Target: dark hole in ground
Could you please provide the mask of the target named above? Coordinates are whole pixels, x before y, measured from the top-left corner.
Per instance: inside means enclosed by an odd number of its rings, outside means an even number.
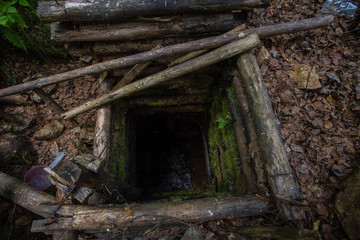
[[[193,116],[186,114],[157,114],[143,117],[136,117],[136,145],[137,187],[142,188],[145,196],[150,196],[154,193],[159,193],[168,192],[195,187],[204,186],[208,184],[208,164],[203,126],[204,116]]]

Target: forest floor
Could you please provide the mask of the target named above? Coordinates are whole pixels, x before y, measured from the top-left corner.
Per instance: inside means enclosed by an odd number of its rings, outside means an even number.
[[[312,230],[316,222],[322,239],[342,239],[346,238],[337,219],[334,208],[334,198],[344,181],[359,165],[360,141],[360,70],[360,44],[359,31],[346,32],[342,25],[343,17],[337,17],[330,26],[310,31],[268,38],[262,42],[270,54],[270,60],[260,66],[270,97],[275,115],[280,127],[280,131],[290,163],[293,168],[301,189],[312,211],[312,215],[301,225]],[[47,141],[35,140],[34,133],[46,124],[59,117],[46,104],[33,102],[28,106],[1,106],[6,113],[17,114],[34,119],[36,123],[21,134],[30,145],[31,162],[14,165],[0,164],[0,170],[20,179],[32,165],[48,165],[53,159],[52,152],[58,150],[76,155],[78,150],[74,145],[74,139],[79,137],[74,125],[65,121],[65,131],[58,139]],[[17,53],[3,51],[0,65],[6,67],[8,75],[18,80],[56,74],[86,65],[86,63],[76,59],[39,62]],[[249,28],[318,16],[324,1],[298,0],[294,1],[274,0],[270,8],[254,11]],[[6,200],[0,198],[0,223],[6,224],[5,232],[1,230],[0,239],[50,239],[44,235],[30,233],[31,222],[36,216]],[[67,111],[68,110],[96,96],[98,89],[97,76],[87,76],[79,80],[60,83],[51,96]],[[207,232],[208,239],[226,239],[226,226],[233,225],[253,226],[270,224],[281,226],[292,226],[273,215],[260,218],[243,219],[203,223],[200,228]],[[298,64],[309,65],[319,77],[321,87],[313,90],[299,89],[292,77],[291,67]],[[77,117],[76,120],[84,127],[95,127],[95,110]],[[3,79],[0,84],[1,88],[11,85],[7,79]],[[2,140],[9,137],[0,126]],[[180,235],[185,232],[176,232],[169,235]],[[33,93],[27,92],[22,95],[28,97]]]

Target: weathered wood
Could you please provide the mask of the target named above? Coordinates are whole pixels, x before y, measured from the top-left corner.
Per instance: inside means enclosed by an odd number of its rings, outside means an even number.
[[[267,179],[266,181],[265,173],[264,164],[262,160],[260,150],[257,142],[254,122],[250,113],[250,109],[248,101],[246,97],[245,91],[240,80],[238,70],[234,69],[229,72],[232,76],[231,84],[235,92],[235,96],[237,101],[244,130],[247,139],[248,151],[248,155],[249,155],[256,174],[257,187],[260,189],[263,194],[268,195],[268,190],[266,186]]]
[[[292,171],[286,155],[280,134],[275,122],[275,117],[271,106],[271,102],[259,68],[253,54],[249,53],[245,53],[238,58],[237,66],[241,76],[241,81],[244,86],[246,91],[250,109],[254,122],[258,141],[267,174],[268,183],[276,204],[282,215],[288,219],[301,219],[305,218],[304,208],[295,206],[296,205],[304,205],[303,198],[294,179]]]
[[[86,200],[90,197],[90,195],[94,193],[96,191],[92,188],[84,187],[80,187],[78,190],[73,193],[73,197],[81,203],[84,204]]]
[[[266,227],[261,226],[259,227],[229,227],[227,231],[239,234],[244,237],[251,238],[259,238],[263,239],[266,238],[284,240],[292,239],[293,240],[314,240],[318,239],[318,235],[315,230],[281,227],[272,227],[274,226]]]
[[[150,61],[142,63],[138,64],[137,64],[119,81],[112,90],[116,90],[132,82],[137,76],[141,74],[141,72],[152,62]]]
[[[210,103],[211,101],[211,95],[209,92],[208,94],[196,95],[183,95],[161,96],[156,96],[140,97],[130,98],[128,101],[130,106],[134,107],[135,106],[161,107],[162,106],[176,106],[194,104],[199,104]]]
[[[78,155],[74,157],[73,161],[80,165],[86,169],[91,171],[97,173],[102,170],[103,163],[104,164],[105,164],[102,158],[89,154],[81,154],[83,155]]]
[[[250,156],[248,150],[247,139],[245,135],[244,130],[243,122],[241,118],[241,111],[238,102],[237,103],[234,89],[227,85],[226,89],[227,97],[229,104],[229,108],[231,112],[232,120],[236,138],[238,152],[240,157],[241,165],[241,169],[244,175],[247,191],[248,192],[257,193],[256,181],[256,177],[253,169],[252,168]]]
[[[226,34],[214,37],[203,39],[181,44],[179,44],[158,49],[112,60],[100,63],[70,71],[50,76],[37,79],[32,81],[6,88],[0,90],[0,97],[10,95],[24,91],[42,87],[48,85],[55,83],[78,78],[86,75],[99,73],[117,68],[130,66],[163,57],[172,56],[178,54],[184,54],[198,50],[218,47],[243,37],[243,33],[240,36],[238,32],[233,34]]]
[[[226,32],[243,23],[244,20],[237,18],[232,13],[214,13],[216,14],[196,15],[186,15],[176,18],[161,20],[156,22],[142,21],[125,22],[113,24],[81,24],[81,25],[65,23],[56,23],[52,24],[51,29],[52,39],[58,42],[81,42],[110,41],[120,41],[140,39],[163,38],[170,36],[193,34],[217,34]]]
[[[37,211],[39,205],[44,204],[55,204],[56,202],[55,197],[51,195],[32,187],[31,186],[20,181],[0,171],[0,195],[5,198],[12,201],[17,204],[43,217],[49,217],[52,215],[47,213]]]
[[[124,87],[79,106],[61,115],[66,119],[73,118],[79,114],[111,102],[115,100],[158,84],[177,77],[187,74],[229,58],[246,51],[258,45],[260,41],[257,35],[254,34],[232,43],[226,45],[203,55],[158,73],[125,86]]]
[[[52,240],[78,240],[78,233],[75,231],[54,231]]]
[[[108,153],[110,144],[111,132],[111,122],[112,116],[111,109],[111,105],[106,105],[97,110],[96,121],[94,140],[93,153],[94,156],[98,157],[104,161],[104,165],[106,168],[106,162],[108,158]],[[111,83],[110,79],[105,77],[105,78],[101,83],[99,94],[107,94],[111,89]],[[100,165],[96,168],[99,169]]]
[[[112,21],[129,18],[135,18],[139,16],[143,17],[148,16],[171,15],[177,13],[202,12],[207,12],[226,11],[264,7],[268,5],[270,1],[264,0],[212,0],[190,1],[163,0],[155,1],[131,0],[133,1],[117,0],[105,0],[101,1],[97,0],[87,1],[89,0],[78,0],[76,1],[40,2],[37,9],[37,13],[40,19],[45,22],[76,21],[82,22],[87,21],[99,22]]]
[[[153,226],[158,223],[169,224],[179,223],[178,220],[192,223],[226,218],[234,218],[252,216],[264,213],[267,209],[267,203],[260,198],[247,196],[249,197],[212,197],[201,199],[183,201],[165,202],[158,202],[128,205],[128,204],[109,207],[77,205],[79,206],[62,206],[57,212],[58,215],[65,217],[64,224],[60,221],[52,224],[43,226],[43,220],[39,220],[33,221],[31,232],[42,232],[56,230],[110,230],[144,226]],[[52,213],[57,206],[44,206],[39,206],[39,211]]]
[[[9,103],[9,104],[26,105],[31,105],[31,103],[32,102],[28,101],[28,98],[18,94],[14,95],[13,95],[2,97],[0,98],[0,102]]]
[[[64,113],[65,111],[58,105],[56,101],[43,90],[40,88],[36,88],[32,90],[48,105],[48,106],[57,113],[60,114]]]

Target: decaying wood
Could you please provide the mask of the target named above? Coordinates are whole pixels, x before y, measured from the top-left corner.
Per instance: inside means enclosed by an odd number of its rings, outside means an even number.
[[[52,240],[78,240],[78,233],[75,231],[54,231]]]
[[[132,107],[137,106],[159,107],[164,106],[176,106],[194,104],[201,104],[210,103],[211,101],[211,94],[209,93],[207,94],[197,95],[182,95],[160,96],[137,97],[129,99],[129,103]]]
[[[29,210],[34,213],[47,218],[52,215],[47,213],[37,211],[39,205],[44,204],[55,204],[56,202],[55,197],[51,195],[32,187],[31,186],[8,175],[0,171],[0,195],[5,198],[12,201],[17,204]]]
[[[111,102],[117,99],[156,85],[169,80],[195,71],[232,57],[248,50],[258,45],[260,41],[257,35],[254,34],[232,43],[226,45],[217,49],[186,62],[167,69],[159,73],[150,76],[125,86],[124,87],[86,103],[67,112],[62,115],[65,119],[73,118],[79,114]]]
[[[94,193],[96,191],[92,188],[85,187],[81,187],[74,192],[73,197],[81,203],[82,203],[82,204],[86,202],[86,201],[90,196],[90,195]]]
[[[237,146],[239,153],[241,164],[241,169],[243,173],[245,179],[247,190],[247,192],[251,192],[253,193],[257,192],[256,177],[253,169],[252,168],[251,159],[248,150],[247,139],[245,135],[243,122],[241,116],[241,111],[238,103],[236,100],[236,95],[234,89],[230,87],[226,88],[227,97],[229,104],[230,109],[236,138]]]
[[[252,238],[259,238],[264,239],[264,238],[284,240],[292,239],[293,240],[314,240],[318,239],[318,235],[317,235],[316,231],[307,229],[290,228],[280,227],[275,227],[271,226],[267,227],[260,226],[262,227],[229,227],[228,230],[230,232],[237,233],[243,237]]]
[[[259,68],[253,54],[249,53],[245,53],[238,58],[237,66],[241,76],[241,81],[245,88],[251,113],[254,121],[258,144],[259,144],[267,175],[268,183],[276,204],[280,211],[282,216],[292,220],[306,218],[304,208],[297,205],[304,205],[303,198],[294,179],[292,171],[286,155],[280,134],[275,122],[275,119],[268,93]]]
[[[267,203],[260,198],[247,196],[249,197],[212,197],[200,199],[184,201],[166,202],[158,202],[128,205],[128,204],[110,207],[92,206],[62,206],[57,212],[58,216],[63,216],[64,222],[58,221],[50,225],[43,226],[44,220],[39,220],[33,221],[31,232],[43,232],[55,230],[102,230],[111,229],[111,230],[145,226],[153,226],[160,223],[165,224],[173,224],[179,221],[192,222],[192,223],[225,218],[234,218],[250,216],[254,216],[263,213],[267,210]],[[57,206],[44,206],[39,206],[39,211],[52,213]]]
[[[90,2],[86,0],[68,1],[57,1],[61,4],[59,6],[56,1],[54,2],[40,2],[37,9],[37,13],[40,19],[45,22],[75,21],[84,22],[88,21],[97,22],[113,21],[123,19],[149,16],[170,15],[177,13],[202,12],[220,12],[260,7],[264,7],[268,5],[270,1],[264,0],[217,0],[189,1],[164,0],[156,1],[152,1],[134,0],[130,1],[120,0],[94,0]]]
[[[111,135],[111,121],[112,117],[111,110],[111,105],[106,105],[97,110],[96,121],[94,140],[93,153],[94,156],[98,157],[104,161],[104,165],[106,168],[106,161],[107,161]],[[110,79],[105,77],[101,83],[99,94],[107,94],[111,89],[111,83]],[[100,165],[96,168],[99,169]]]
[[[26,105],[31,105],[31,103],[32,102],[28,101],[28,98],[23,96],[19,94],[15,94],[17,95],[13,95],[2,97],[0,98],[0,102],[9,103],[9,104]]]
[[[141,72],[153,61],[150,61],[138,64],[137,64],[119,81],[112,90],[116,90],[132,82],[137,76],[141,74]]]
[[[247,140],[248,148],[248,154],[250,157],[253,164],[252,164],[255,170],[256,176],[257,186],[264,194],[268,195],[268,190],[266,186],[266,182],[267,182],[265,174],[264,165],[259,148],[256,137],[255,128],[254,122],[250,113],[250,109],[248,101],[246,97],[245,91],[240,80],[238,71],[234,69],[229,73],[232,75],[232,79],[231,84],[234,89],[236,98],[240,112],[242,123],[244,128],[244,132],[248,141]]]
[[[215,14],[197,15],[185,15],[178,18],[173,18],[162,20],[156,22],[142,21],[123,22],[112,24],[81,24],[78,28],[76,24],[64,23],[55,23],[51,26],[52,39],[58,42],[81,42],[110,41],[120,41],[141,39],[164,38],[169,36],[193,34],[217,34],[226,32],[243,23],[244,20],[237,18],[231,13],[213,13]]]
[[[33,90],[48,106],[57,113],[60,114],[64,113],[65,112],[56,102],[52,97],[48,95],[45,91],[40,88],[35,88],[37,89],[33,89]]]
[[[89,154],[81,154],[83,155],[79,155],[75,156],[73,160],[78,164],[85,168],[86,169],[91,171],[97,173],[101,171],[104,164],[105,164],[102,158]]]
[[[73,79],[90,74],[95,74],[122,67],[126,67],[156,59],[162,57],[173,56],[177,54],[184,54],[198,50],[218,47],[235,40],[243,38],[243,34],[236,33],[232,34],[226,34],[215,37],[208,38],[161,48],[150,51],[129,56],[91,65],[89,66],[66,72],[50,76],[37,79],[32,81],[6,88],[0,90],[0,97],[10,95],[24,91],[42,87],[48,85],[55,83]]]

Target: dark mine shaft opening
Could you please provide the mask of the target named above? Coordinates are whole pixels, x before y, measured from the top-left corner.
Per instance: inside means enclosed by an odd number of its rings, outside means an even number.
[[[200,187],[208,184],[210,172],[209,168],[206,142],[204,127],[204,115],[174,114],[156,114],[140,117],[136,117],[136,173],[136,186],[144,190],[144,196],[150,196],[155,193],[162,193],[189,189],[193,187]]]

